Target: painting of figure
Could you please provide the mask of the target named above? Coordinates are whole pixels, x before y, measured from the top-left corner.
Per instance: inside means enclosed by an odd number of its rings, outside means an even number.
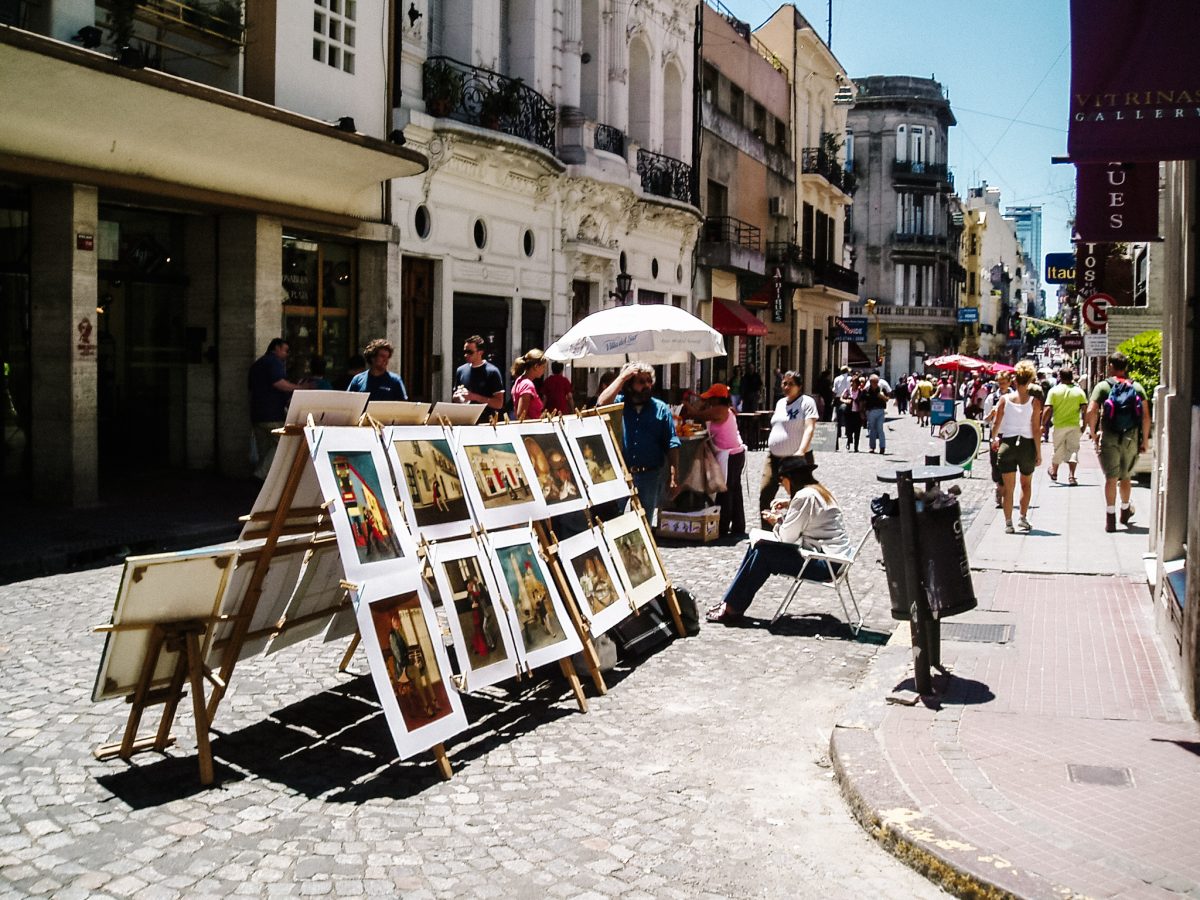
[[[572,567],[592,616],[597,615],[605,610],[617,600],[619,595],[607,566],[598,549],[592,549],[571,560]]]
[[[586,468],[589,480],[594,484],[598,485],[615,480],[617,476],[616,469],[612,460],[609,455],[604,437],[598,434],[582,436],[576,439]]]
[[[527,434],[523,440],[544,499],[547,506],[555,506],[572,501],[579,501],[582,497],[581,489],[559,434],[554,429],[543,432]]]
[[[656,569],[651,559],[651,554],[646,545],[642,531],[638,529],[616,538],[614,542],[630,580],[630,585],[634,590],[654,577],[656,573]]]
[[[397,474],[404,482],[415,521],[418,528],[469,520],[469,511],[454,456],[447,439],[429,440],[394,440],[393,445],[402,470]]]
[[[340,451],[328,453],[328,461],[351,535],[359,563],[376,562],[400,558],[403,554],[390,517],[385,506],[381,484],[374,457],[370,451]]]
[[[514,446],[510,443],[468,445],[464,449],[485,510],[525,503],[533,500],[533,494]]]
[[[498,549],[497,554],[516,609],[522,640],[527,651],[535,651],[565,639],[563,624],[556,613],[545,578],[531,546],[526,543],[516,546]]]
[[[444,678],[417,592],[414,591],[376,601],[369,606],[375,633],[386,667],[389,681],[406,728],[410,732],[450,715],[452,710]]]
[[[477,556],[444,562],[443,567],[452,595],[449,600],[465,643],[467,661],[471,669],[480,669],[508,659],[496,610],[496,599],[491,595]]]

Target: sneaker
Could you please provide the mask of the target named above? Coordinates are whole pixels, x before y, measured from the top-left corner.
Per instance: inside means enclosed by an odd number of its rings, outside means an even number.
[[[1013,525],[1011,521],[1007,521],[1005,527],[1005,534],[1014,534],[1015,530]]]
[[[1025,532],[1031,531],[1031,525],[1026,517],[1022,516],[1017,523],[1018,530]]]
[[[1112,533],[1116,531],[1116,521],[1117,517],[1115,513],[1106,513],[1106,525],[1105,532]]]
[[[1126,527],[1132,520],[1135,510],[1132,502],[1128,507],[1120,511],[1120,523]]]

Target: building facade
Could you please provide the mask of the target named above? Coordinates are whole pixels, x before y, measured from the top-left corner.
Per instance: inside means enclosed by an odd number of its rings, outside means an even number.
[[[851,306],[852,314],[870,316],[870,349],[891,377],[920,368],[925,358],[958,346],[956,309],[964,274],[958,259],[962,223],[954,221],[950,202],[954,180],[947,167],[948,131],[956,122],[941,84],[931,79],[906,76],[872,76],[855,80],[858,93],[846,123],[853,140],[854,171],[858,181],[852,231],[856,268],[863,276],[862,295],[867,302]]]
[[[1022,355],[1024,344],[1024,315],[1038,316],[1037,299],[1040,295],[1037,277],[1027,266],[1029,255],[1018,236],[1014,220],[1001,213],[1001,190],[984,183],[967,191],[966,211],[979,219],[984,226],[980,240],[978,261],[985,283],[981,291],[979,352],[983,357],[1012,363]],[[967,257],[967,277],[969,286],[972,262]]]

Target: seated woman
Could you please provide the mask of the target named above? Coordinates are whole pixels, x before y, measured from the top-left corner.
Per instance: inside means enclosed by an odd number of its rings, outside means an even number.
[[[721,603],[709,610],[706,617],[709,621],[727,623],[740,621],[760,587],[772,574],[797,575],[804,564],[803,550],[849,556],[852,550],[840,507],[830,492],[814,478],[813,471],[817,466],[800,457],[791,457],[780,465],[780,479],[791,500],[784,506],[780,500],[768,511],[763,512],[764,521],[774,526],[772,533],[763,533],[761,539],[752,542]],[[805,570],[805,578],[817,581],[830,581],[837,573],[841,566],[814,559]]]

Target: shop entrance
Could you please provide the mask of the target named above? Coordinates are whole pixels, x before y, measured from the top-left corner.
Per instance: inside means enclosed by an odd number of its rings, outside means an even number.
[[[460,293],[454,293],[453,348],[457,356],[453,369],[462,364],[461,349],[467,337],[478,334],[485,338],[487,345],[487,359],[501,371],[505,384],[509,384],[509,368],[511,361],[509,354],[509,302],[506,298]]]
[[[402,290],[400,368],[410,399],[432,400],[433,318],[434,314],[433,291],[434,264],[432,260],[405,256],[402,261],[401,278]]]
[[[186,467],[187,358],[187,280],[182,256],[183,220],[178,216],[142,210],[101,206],[97,244],[99,268],[97,306],[98,426],[98,459],[103,473]]]
[[[28,496],[31,479],[30,416],[31,407],[30,334],[30,285],[29,281],[30,245],[28,206],[28,194],[25,190],[0,187],[0,429],[0,484],[6,497]]]

